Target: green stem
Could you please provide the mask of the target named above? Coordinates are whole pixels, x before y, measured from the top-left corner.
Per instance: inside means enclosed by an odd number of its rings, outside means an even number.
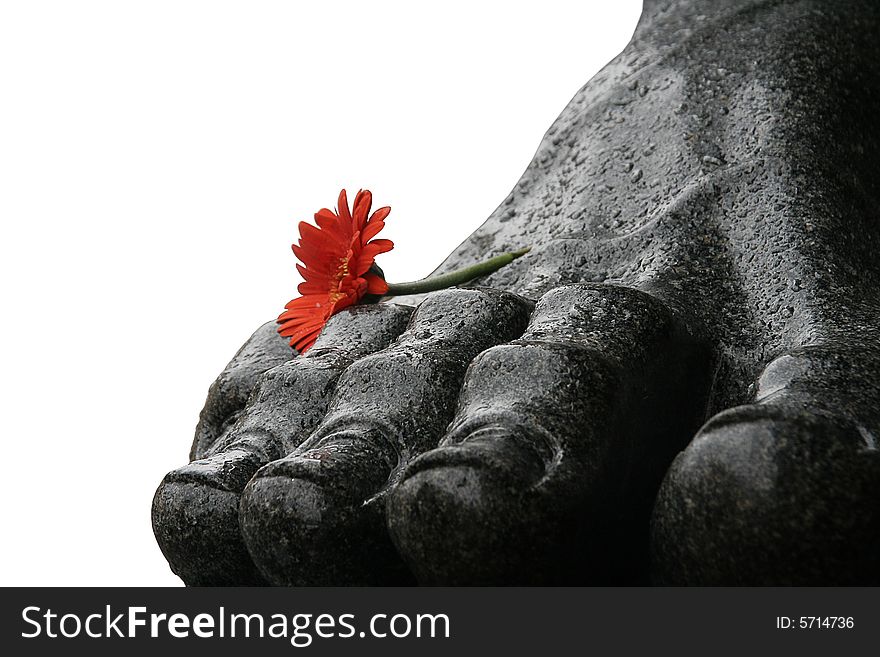
[[[530,251],[530,247],[499,255],[482,262],[451,272],[427,278],[417,281],[394,284],[388,284],[387,296],[401,296],[427,293],[466,283],[472,280],[492,273],[505,266]]]

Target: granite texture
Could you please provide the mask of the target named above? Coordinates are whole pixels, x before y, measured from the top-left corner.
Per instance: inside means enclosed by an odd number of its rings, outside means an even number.
[[[254,335],[211,388],[188,464],[166,476],[154,499],[153,528],[171,567],[188,584],[632,584],[880,584],[880,271],[880,41],[880,4],[867,1],[682,1],[647,3],[630,45],[576,95],[544,138],[529,168],[499,209],[440,266],[438,273],[528,245],[532,251],[474,287],[359,307],[336,316],[312,352],[296,358],[268,324]]]

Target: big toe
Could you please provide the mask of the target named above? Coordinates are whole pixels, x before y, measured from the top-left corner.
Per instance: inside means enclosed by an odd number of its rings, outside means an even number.
[[[260,464],[254,455],[244,451],[232,451],[195,461],[166,475],[155,494],[152,506],[152,521],[156,539],[172,569],[188,586],[260,585],[264,582],[248,555],[241,537],[239,525],[239,495],[247,481]]]

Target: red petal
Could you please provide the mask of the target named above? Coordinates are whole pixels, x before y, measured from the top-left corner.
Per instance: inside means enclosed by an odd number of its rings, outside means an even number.
[[[360,233],[356,232],[352,237],[350,247],[350,254],[349,259],[353,258],[362,251],[362,246],[360,238]]]
[[[378,247],[378,253],[384,253],[389,251],[393,249],[394,244],[391,240],[385,239],[375,239],[368,243],[364,248]]]
[[[331,232],[340,230],[340,218],[327,208],[323,208],[314,215],[315,222],[320,229]]]
[[[305,317],[314,317],[321,316],[323,312],[322,306],[291,306],[289,303],[286,310],[282,312],[278,319],[283,320]]]
[[[375,274],[368,274],[364,277],[367,282],[367,292],[371,294],[384,295],[388,290],[388,284],[382,277]]]
[[[317,323],[325,321],[322,314],[321,316],[305,315],[303,316],[291,315],[289,310],[278,317],[278,323],[282,325],[282,327],[279,332],[285,331],[288,332],[295,328]]]
[[[329,282],[331,278],[328,272],[322,271],[317,271],[299,264],[296,264],[296,268],[304,280],[319,282]]]
[[[285,307],[289,309],[298,308],[315,308],[320,307],[319,298],[316,298],[313,294],[308,296],[300,296],[288,302]]]
[[[322,260],[310,259],[312,261],[301,266],[305,267],[311,274],[317,274],[329,279],[335,274],[336,268],[332,269],[327,265],[331,265],[336,258],[335,257]]]
[[[306,250],[310,250],[316,247],[332,250],[339,248],[340,242],[338,238],[335,239],[328,231],[324,231],[306,222],[299,222],[299,229],[301,237],[300,246]],[[346,248],[349,245],[345,244]]]
[[[313,333],[319,332],[326,322],[325,320],[321,320],[321,321],[303,326],[296,329],[284,337],[290,337],[292,341],[300,340],[302,337],[307,336]]]
[[[284,325],[279,329],[278,333],[283,337],[289,338],[291,344],[303,337],[317,331],[321,331],[326,322],[323,318],[319,323],[297,326],[289,326]]]
[[[379,239],[372,241],[365,246],[359,255],[355,264],[354,271],[359,275],[365,272],[372,264],[376,256],[389,251],[393,249],[393,242],[385,239]]]
[[[354,207],[353,226],[355,230],[362,230],[367,223],[372,202],[372,196],[370,190],[361,190],[356,197]]]
[[[282,328],[292,335],[296,331],[301,331],[311,327],[313,328],[322,325],[326,320],[322,313],[320,316],[314,316],[298,317],[290,319],[286,319],[282,322]]]
[[[298,340],[295,347],[300,354],[307,352],[315,343],[320,332],[318,329],[317,331]],[[294,346],[293,344],[294,340],[291,340],[291,345]]]
[[[351,223],[340,218],[328,210],[325,209],[315,215],[315,220],[319,227],[326,232],[335,241],[346,242],[351,234]]]
[[[383,221],[390,213],[391,209],[389,206],[385,206],[376,210],[370,218],[370,222],[377,221]]]
[[[383,229],[385,225],[384,221],[377,221],[371,220],[364,229],[360,236],[360,239],[363,244],[367,243]]]
[[[334,305],[332,310],[328,316],[328,318],[341,310],[358,302],[366,293],[367,287],[366,283],[363,279],[359,279],[360,283],[357,289],[352,289],[349,294],[337,300]]]
[[[348,223],[350,224],[352,219],[349,208],[347,199],[346,190],[342,189],[340,192],[338,199],[338,205],[337,210],[340,217]]]
[[[298,259],[302,262],[305,262],[303,258],[307,257],[306,252],[302,247],[296,244],[291,245],[292,250],[296,257]]]
[[[298,292],[302,295],[307,295],[314,299],[320,299],[321,304],[326,303],[330,288],[330,282],[318,281],[302,281],[297,287]]]

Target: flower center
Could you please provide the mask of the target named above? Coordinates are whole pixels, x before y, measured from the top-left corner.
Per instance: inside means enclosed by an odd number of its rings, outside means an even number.
[[[331,282],[331,287],[329,293],[329,300],[332,304],[336,302],[347,295],[342,289],[343,282],[349,275],[349,261],[348,257],[339,258],[339,264],[336,272]]]

